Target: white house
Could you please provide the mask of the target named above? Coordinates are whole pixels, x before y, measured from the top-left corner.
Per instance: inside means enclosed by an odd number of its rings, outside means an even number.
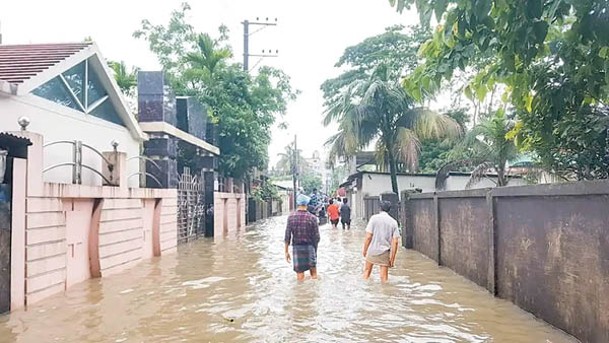
[[[10,131],[19,131],[18,119],[24,116],[31,120],[27,130],[43,134],[46,144],[65,141],[81,141],[84,145],[82,156],[83,171],[82,184],[101,185],[102,179],[86,168],[89,167],[99,171],[102,165],[101,157],[92,150],[112,151],[112,141],[119,142],[118,150],[126,153],[128,157],[140,156],[140,143],[148,138],[140,128],[98,48],[94,43],[54,44],[0,45],[0,129]],[[44,182],[72,183],[72,169],[67,163],[73,162],[73,145],[63,142],[45,147],[44,160],[45,170],[57,166],[45,172]],[[139,163],[136,157],[128,162],[128,175],[139,173]],[[137,187],[139,183],[137,176],[129,179],[130,187]]]

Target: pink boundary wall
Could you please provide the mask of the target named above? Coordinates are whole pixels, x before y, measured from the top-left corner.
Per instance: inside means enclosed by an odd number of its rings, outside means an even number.
[[[116,187],[57,184],[44,183],[42,179],[42,155],[43,136],[29,132],[14,132],[14,134],[29,138],[33,144],[29,148],[27,161],[16,159],[14,174],[12,246],[11,287],[11,311],[23,307],[65,290],[71,286],[92,277],[106,276],[131,268],[141,260],[174,252],[177,245],[177,191],[173,189],[152,189],[126,188],[125,154],[120,155],[123,163],[119,163],[120,186]]]
[[[247,198],[244,193],[228,193],[214,192],[214,239],[221,239],[241,231],[246,225],[246,216],[245,211]]]

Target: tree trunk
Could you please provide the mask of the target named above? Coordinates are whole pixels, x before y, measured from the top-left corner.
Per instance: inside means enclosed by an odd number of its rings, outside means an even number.
[[[498,187],[502,187],[507,185],[507,180],[505,176],[505,167],[498,167],[497,169],[497,173],[498,183],[497,182]],[[503,165],[505,166],[505,164]]]
[[[388,153],[389,166],[391,178],[392,190],[394,193],[399,195],[399,192],[397,178],[397,165],[396,160],[393,149],[393,145],[387,144],[386,143],[387,147]]]

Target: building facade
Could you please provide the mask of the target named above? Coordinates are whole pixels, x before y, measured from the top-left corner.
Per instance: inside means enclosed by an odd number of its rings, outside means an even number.
[[[102,161],[96,152],[113,151],[112,143],[118,144],[117,149],[131,157],[140,155],[140,145],[148,137],[139,127],[97,46],[93,43],[63,44],[0,45],[0,123],[5,130],[19,130],[18,119],[22,117],[29,119],[28,130],[40,133],[45,138],[44,165],[44,182],[72,183],[73,176],[67,163],[72,162],[74,147],[70,142],[81,141],[89,147],[82,150],[82,164],[94,170],[101,170]],[[85,168],[82,174],[82,184],[99,185],[103,183],[99,176]],[[139,162],[130,159],[127,170],[130,175],[139,172]],[[139,187],[138,178],[129,179],[130,187]]]

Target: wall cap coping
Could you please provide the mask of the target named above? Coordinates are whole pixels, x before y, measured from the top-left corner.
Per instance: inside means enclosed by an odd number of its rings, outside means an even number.
[[[105,198],[109,199],[122,198],[142,199],[165,198],[177,198],[177,189],[131,188],[124,188],[108,186],[95,186],[68,184],[50,183],[44,183],[42,195],[28,195],[29,198],[91,198]]]
[[[609,195],[609,180],[595,180],[593,181],[584,181],[536,185],[510,186],[504,187],[464,190],[408,194],[408,198],[414,200],[420,199],[447,198],[482,198],[488,195],[492,197],[520,197],[529,196],[546,197],[555,196],[600,195]]]
[[[165,133],[201,148],[215,155],[219,155],[221,150],[217,147],[197,137],[179,129],[171,124],[163,122],[142,122],[138,125],[147,133]]]

